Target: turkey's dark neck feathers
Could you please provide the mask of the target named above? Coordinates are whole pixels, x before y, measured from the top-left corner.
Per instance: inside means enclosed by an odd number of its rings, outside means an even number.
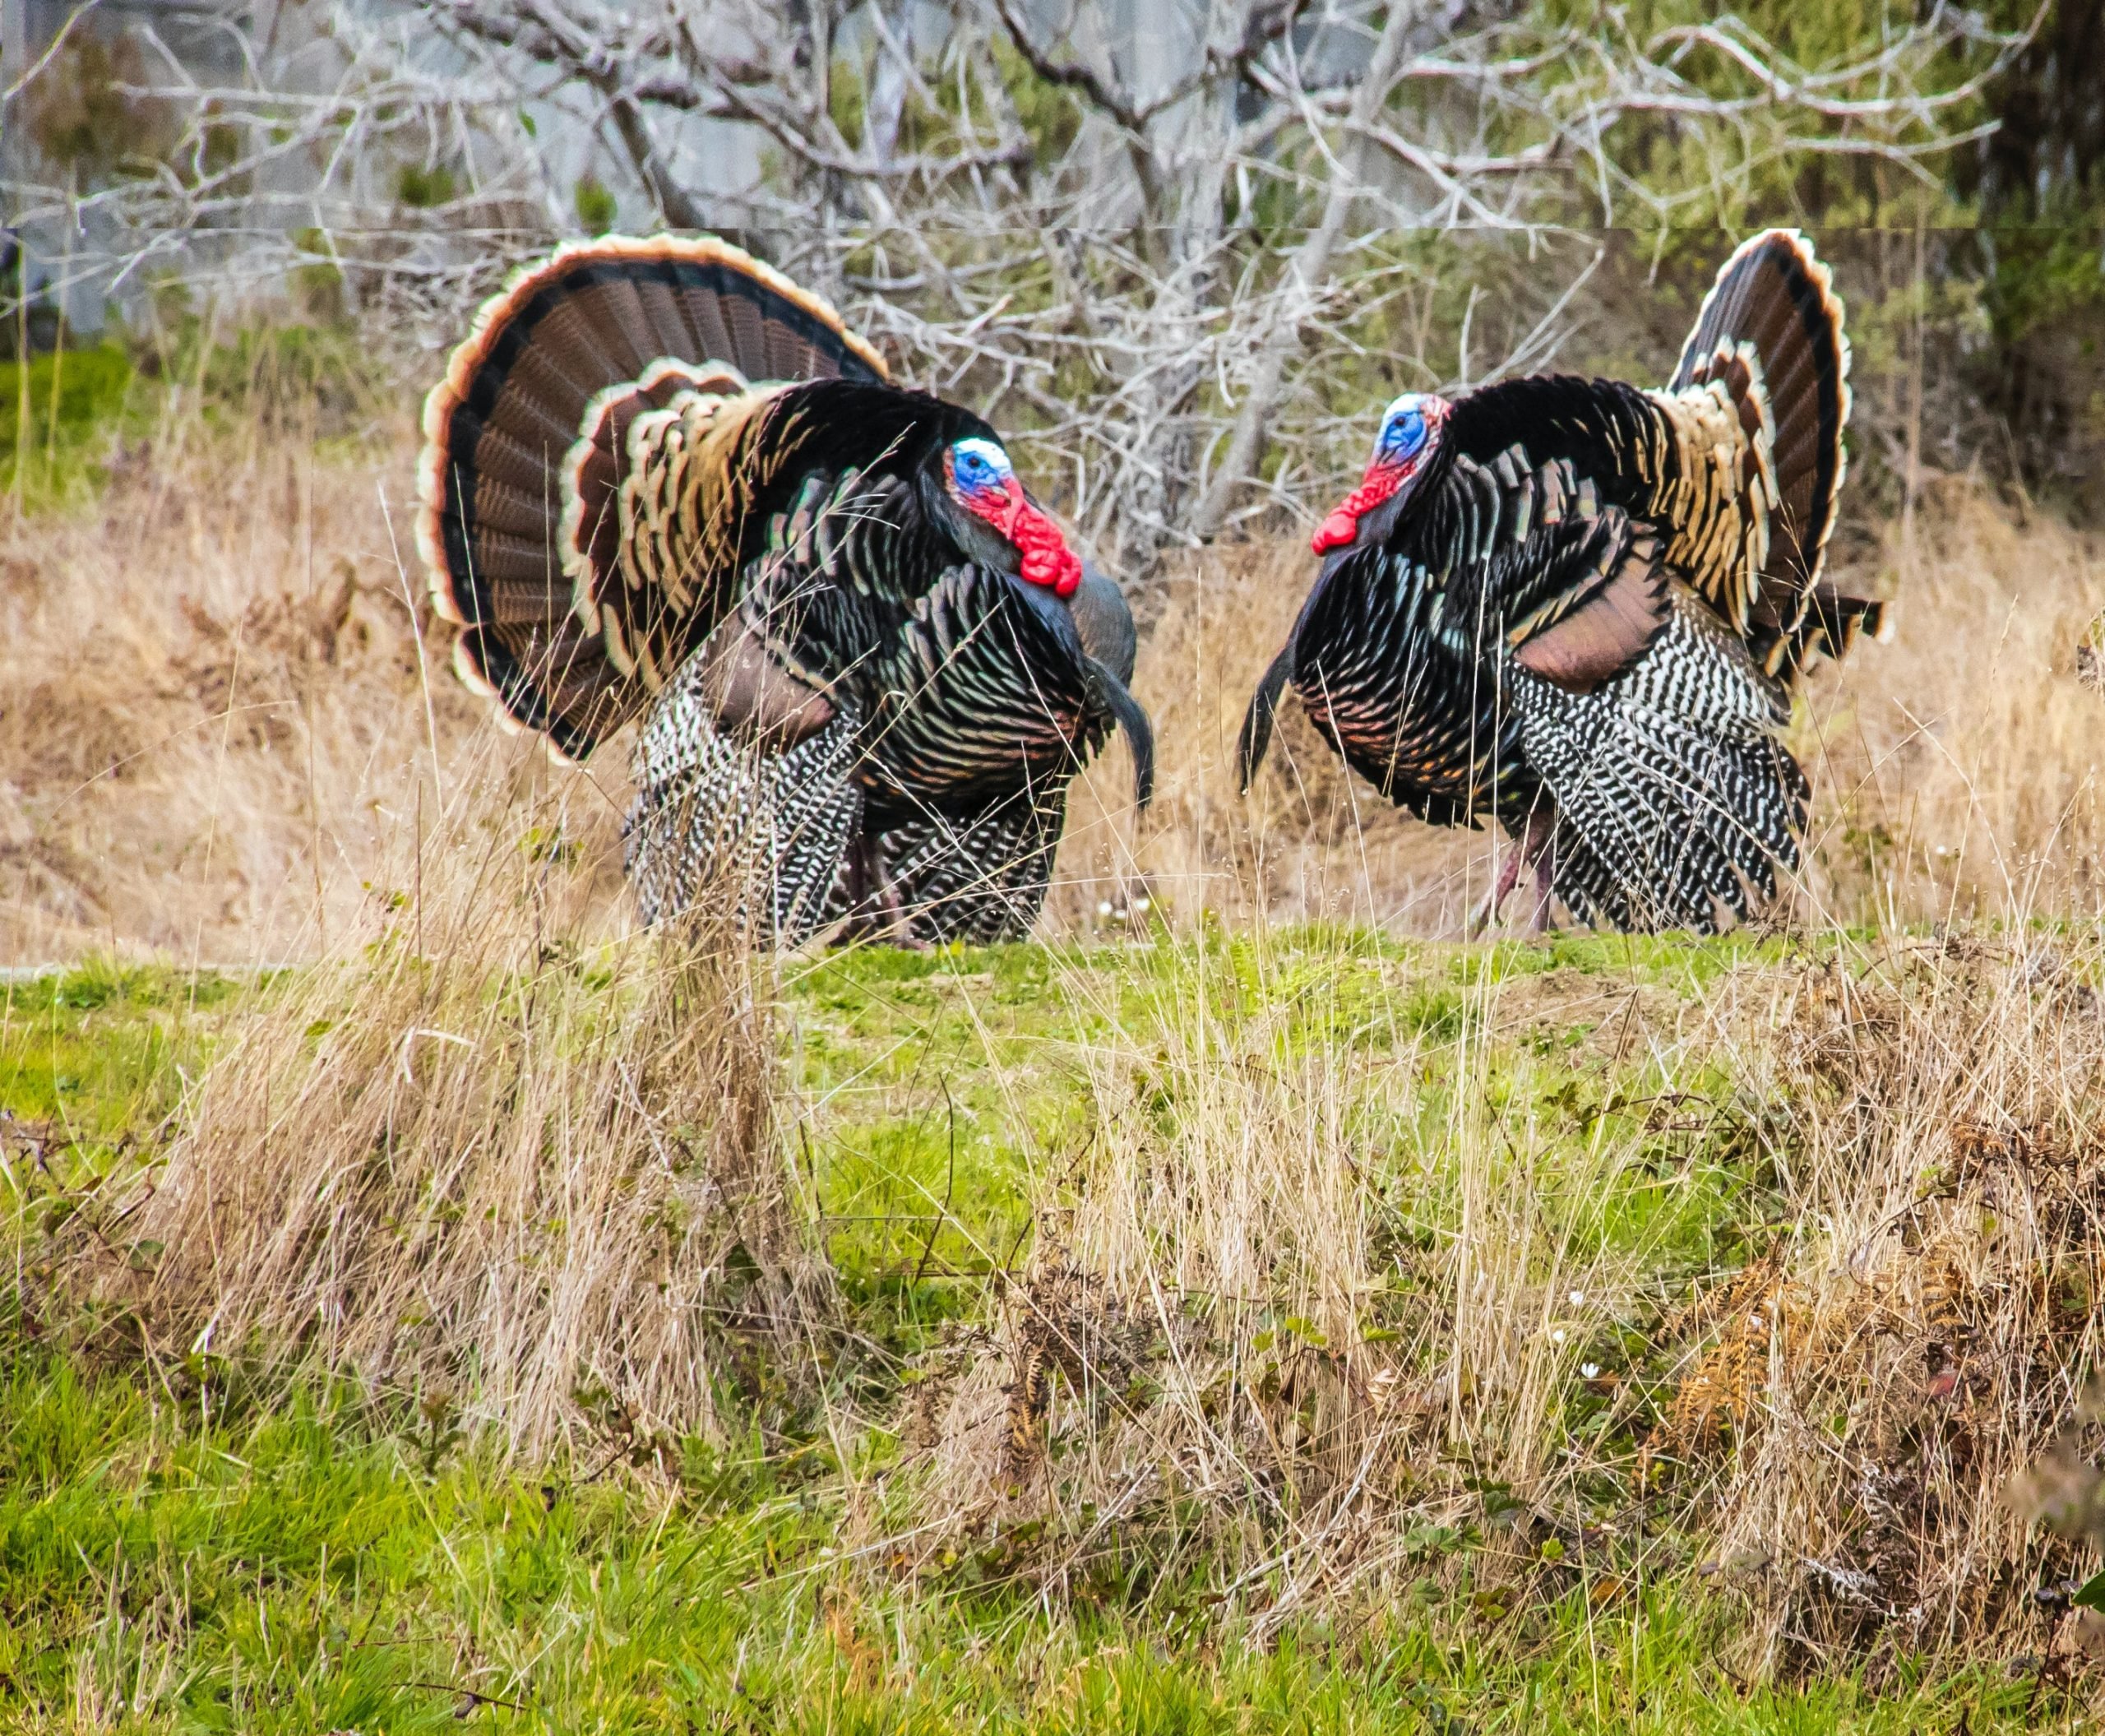
[[[974,415],[931,396],[872,383],[835,379],[815,382],[780,394],[755,421],[747,439],[747,451],[765,454],[775,480],[759,491],[741,544],[741,555],[748,561],[756,554],[775,516],[789,510],[812,475],[853,473],[896,479],[914,487],[911,515],[917,530],[933,530],[923,493],[942,447],[962,437],[992,437],[991,430]]]

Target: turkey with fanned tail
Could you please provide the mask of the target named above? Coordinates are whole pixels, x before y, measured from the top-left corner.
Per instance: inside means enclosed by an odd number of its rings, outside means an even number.
[[[1244,785],[1265,753],[1277,703],[1290,685],[1330,743],[1395,803],[1435,825],[1472,826],[1494,817],[1514,840],[1476,924],[1492,920],[1524,868],[1537,877],[1534,926],[1545,924],[1553,895],[1580,920],[1628,929],[1712,928],[1776,896],[1778,870],[1796,868],[1809,786],[1779,738],[1797,677],[1816,655],[1841,656],[1862,630],[1882,636],[1885,605],[1844,593],[1822,575],[1846,462],[1849,350],[1828,271],[1797,231],[1769,230],[1740,247],[1722,268],[1666,388],[1555,376],[1511,380],[1457,398],[1408,393],[1386,410],[1364,480],[1315,534],[1322,568],[1288,640],[1253,697],[1240,742]]]
[[[634,718],[638,799],[627,826],[629,875],[646,922],[676,913],[727,868],[759,875],[761,920],[787,944],[838,924],[872,938],[994,940],[1025,933],[1043,905],[1070,781],[1114,725],[1127,731],[1144,803],[1152,766],[1147,720],[1131,697],[1132,623],[1116,584],[1082,562],[1020,484],[995,431],[963,408],[889,384],[883,360],[824,303],[733,247],[708,237],[572,243],[521,274],[487,304],[425,405],[419,544],[438,613],[460,626],[455,665],[510,725],[544,735],[558,754],[577,762]]]

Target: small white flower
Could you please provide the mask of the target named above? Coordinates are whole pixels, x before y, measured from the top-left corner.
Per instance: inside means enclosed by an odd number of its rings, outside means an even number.
[[[1151,900],[1145,896],[1133,900],[1132,907],[1136,912],[1145,914],[1151,909]]]
[[[1100,918],[1108,918],[1112,914],[1113,906],[1108,900],[1099,900],[1098,913]]]
[[[1583,1306],[1585,1299],[1584,1291],[1574,1289],[1569,1293],[1570,1304],[1575,1308]]]
[[[1581,1364],[1580,1372],[1584,1378],[1590,1381],[1597,1377],[1600,1372],[1600,1366],[1597,1363],[1589,1362]]]
[[[1565,1329],[1559,1327],[1552,1330],[1550,1335],[1552,1342],[1561,1345],[1566,1341],[1567,1336]]]

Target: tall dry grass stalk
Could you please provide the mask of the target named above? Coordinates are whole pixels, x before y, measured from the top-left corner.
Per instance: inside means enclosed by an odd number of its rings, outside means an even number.
[[[1203,952],[1197,977],[1162,977],[1145,1010],[1090,1007],[1107,1033],[1085,1053],[1097,1134],[1074,1169],[1039,1178],[1036,1261],[1010,1292],[1001,1330],[937,1354],[917,1394],[903,1521],[924,1569],[971,1537],[984,1560],[1071,1596],[1145,1558],[1172,1591],[1189,1569],[1260,1638],[1314,1606],[1394,1604],[1418,1582],[1471,1591],[1490,1618],[1578,1590],[1607,1608],[1654,1576],[1700,1578],[1736,1605],[1734,1666],[1762,1674],[2049,1646],[2054,1618],[2033,1590],[2087,1569],[2066,1544],[2032,1537],[2006,1493],[2080,1418],[2105,1294],[2105,948],[2010,939],[1826,945],[1793,957],[1746,956],[1686,998],[1608,977],[1593,992],[1487,974],[1452,1007],[1412,1025],[1408,993],[1369,994],[1321,943],[1302,956],[1278,933],[1247,950]],[[1691,1275],[1672,1199],[1714,1187],[1751,1190],[1717,1266]],[[1372,983],[1412,967],[1370,956],[1346,965]]]
[[[968,1535],[1010,1539],[1005,1566],[1073,1595],[1113,1562],[1149,1558],[1167,1588],[1196,1568],[1260,1639],[1305,1611],[1341,1598],[1399,1597],[1422,1574],[1452,1569],[1455,1539],[1494,1516],[1489,1548],[1474,1561],[1480,1586],[1520,1575],[1552,1537],[1567,1539],[1576,1568],[1590,1504],[1575,1484],[1594,1466],[1566,1452],[1565,1409],[1585,1344],[1608,1322],[1638,1308],[1647,1251],[1603,1243],[1596,1219],[1645,1160],[1638,1133],[1575,1144],[1499,1105],[1527,1098],[1492,1042],[1517,1010],[1492,983],[1417,1021],[1408,1013],[1409,966],[1372,956],[1350,962],[1340,983],[1332,950],[1302,954],[1277,935],[1250,948],[1200,953],[1196,975],[1159,977],[1138,1002],[1088,1007],[1097,1034],[1075,1060],[1089,1078],[1096,1134],[1073,1169],[1040,1178],[1034,1263],[1010,1294],[1002,1332],[938,1355],[914,1400],[920,1448],[909,1511],[925,1564]]]
[[[2077,651],[2105,603],[2105,544],[2046,517],[1997,507],[1967,483],[1950,479],[1925,498],[1911,531],[1890,526],[1881,572],[1864,576],[1899,598],[1894,642],[1861,646],[1845,665],[1815,682],[1794,732],[1794,745],[1816,785],[1802,914],[1807,920],[1886,924],[1980,919],[2095,919],[2105,906],[2105,693],[2079,675]]]
[[[753,954],[719,898],[668,932],[587,945],[564,916],[566,882],[590,872],[548,851],[544,830],[503,824],[442,827],[424,840],[420,891],[388,898],[327,961],[257,988],[229,1043],[189,1093],[124,1238],[147,1275],[104,1278],[136,1309],[153,1349],[165,1357],[303,1363],[446,1407],[530,1455],[545,1452],[582,1424],[641,1451],[716,1426],[724,1401],[761,1417],[798,1388],[826,1295],[775,1135],[770,962]]]
[[[406,539],[405,502],[414,497],[402,442],[391,439],[346,450],[258,423],[217,433],[188,424],[127,462],[90,508],[0,521],[0,963],[33,965],[96,950],[232,965],[324,956],[354,932],[408,833],[437,824],[437,809],[492,754],[484,709],[447,674],[446,630],[433,623]],[[515,751],[506,760],[519,795],[560,794],[563,830],[600,868],[601,903],[619,902],[618,823],[627,798],[621,754],[581,778]]]
[[[621,754],[581,776],[497,732],[446,670],[448,649],[403,558],[399,442],[324,459],[313,441],[266,438],[262,423],[215,433],[185,425],[127,465],[91,511],[7,521],[0,538],[0,958],[31,963],[99,947],[223,966],[298,961],[298,972],[252,986],[228,1047],[187,1095],[176,1135],[123,1234],[150,1275],[95,1274],[137,1308],[160,1353],[308,1362],[457,1406],[525,1451],[543,1451],[593,1410],[634,1443],[712,1424],[719,1400],[742,1381],[761,1388],[803,1358],[816,1270],[803,1257],[773,1137],[770,973],[719,921],[650,940],[634,934],[621,888],[618,826],[627,799]]]

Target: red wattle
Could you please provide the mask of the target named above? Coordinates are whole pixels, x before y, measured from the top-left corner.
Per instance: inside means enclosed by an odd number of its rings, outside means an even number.
[[[1011,477],[993,501],[988,498],[990,490],[965,498],[968,507],[991,525],[1018,550],[1020,576],[1025,581],[1050,588],[1061,599],[1069,598],[1080,584],[1083,572],[1079,558],[1068,548],[1058,527],[1026,498],[1019,483]]]
[[[1312,539],[1312,551],[1319,555],[1325,553],[1333,549],[1349,545],[1358,535],[1357,515],[1341,506],[1331,512],[1322,522]]]
[[[1069,597],[1081,581],[1081,565],[1055,524],[1027,502],[1018,509],[1004,532],[1021,555],[1020,576],[1028,582],[1050,587],[1062,599]]]
[[[1379,463],[1369,466],[1362,484],[1324,520],[1312,541],[1312,548],[1318,555],[1350,544],[1357,538],[1358,517],[1390,498],[1411,474],[1415,465]]]

